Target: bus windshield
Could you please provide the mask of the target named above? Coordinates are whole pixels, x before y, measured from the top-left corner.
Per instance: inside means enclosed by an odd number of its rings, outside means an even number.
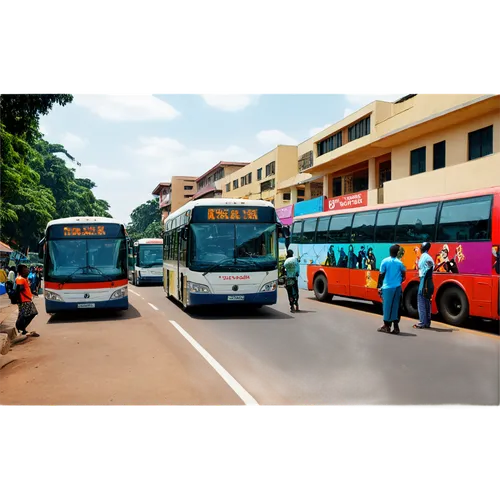
[[[196,223],[190,225],[190,243],[189,268],[195,271],[205,271],[220,262],[221,264],[218,270],[234,271],[239,270],[252,271],[265,271],[277,269],[276,225],[265,223],[216,223]]]
[[[124,238],[118,239],[80,239],[48,240],[47,267],[47,281],[61,282],[65,280],[83,282],[94,282],[127,278],[127,259],[126,242]]]
[[[143,245],[139,245],[138,257],[137,266],[145,268],[158,267],[163,266],[163,248],[161,244],[145,244]]]

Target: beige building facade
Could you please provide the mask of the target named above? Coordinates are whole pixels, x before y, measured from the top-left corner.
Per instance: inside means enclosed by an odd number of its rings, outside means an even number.
[[[215,198],[222,197],[222,191],[221,187],[225,178],[245,167],[249,163],[235,162],[221,161],[197,179],[196,182],[197,191],[192,199],[211,198]]]
[[[162,212],[162,223],[168,215],[178,209],[193,198],[196,191],[196,177],[186,176],[173,176],[170,182],[160,183],[152,192],[153,195],[159,196],[159,206]]]
[[[277,208],[290,202],[284,201],[281,193],[278,192],[277,187],[279,183],[295,175],[297,171],[297,146],[292,146],[278,145],[276,148],[238,170],[221,180],[217,181],[217,186],[222,192],[222,196],[226,198],[255,199],[260,199],[273,202]]]
[[[446,194],[500,185],[500,95],[432,95],[418,94],[406,96],[395,103],[375,101],[309,139],[298,146],[298,165],[296,175],[282,182],[277,189],[291,199],[298,196],[298,190],[321,181],[323,187],[322,196],[330,198],[366,191],[367,205],[396,202],[428,196]],[[304,191],[307,200],[309,192]]]

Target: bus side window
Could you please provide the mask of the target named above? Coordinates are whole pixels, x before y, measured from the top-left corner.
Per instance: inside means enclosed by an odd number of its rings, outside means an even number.
[[[490,239],[491,229],[491,204],[492,200],[491,196],[484,196],[475,198],[447,201],[443,202],[440,217],[438,228],[438,241],[449,242],[483,241]]]
[[[331,216],[326,216],[328,217],[322,217],[318,219],[318,223],[316,233],[316,243],[327,243],[328,241],[328,229],[330,222]]]
[[[296,221],[295,223],[294,221],[292,228],[291,243],[302,243],[302,233],[303,221]]]
[[[354,214],[354,219],[352,228],[351,239],[351,243],[356,243],[373,242],[374,237],[374,233],[376,213],[375,210],[371,212],[362,212]]]
[[[342,215],[338,215],[332,216],[329,229],[328,236],[328,243],[349,243],[351,234],[351,227],[353,216],[352,214],[344,214]]]
[[[318,219],[316,218],[312,218],[310,219],[306,219],[304,222],[302,237],[302,243],[314,243],[315,239],[316,227]]]
[[[379,210],[377,217],[375,231],[375,242],[392,243],[394,242],[395,232],[395,228],[398,217],[399,209],[395,208],[396,209],[387,209]]]
[[[396,241],[399,243],[427,242],[431,242],[435,241],[436,223],[436,216],[439,203],[429,203],[420,205],[402,207],[396,228]]]

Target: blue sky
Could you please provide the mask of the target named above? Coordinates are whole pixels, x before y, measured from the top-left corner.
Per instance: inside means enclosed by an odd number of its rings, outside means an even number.
[[[75,169],[77,177],[88,177],[97,184],[95,195],[106,200],[111,204],[111,215],[127,223],[132,210],[152,197],[151,192],[158,183],[168,181],[174,175],[200,175],[220,161],[251,161],[274,148],[278,144],[298,144],[322,129],[376,99],[393,100],[404,94],[394,95],[158,95],[115,96],[107,95],[75,95],[73,103],[64,107],[56,106],[50,114],[41,118],[41,130],[49,142],[62,144],[82,165],[68,164]]]

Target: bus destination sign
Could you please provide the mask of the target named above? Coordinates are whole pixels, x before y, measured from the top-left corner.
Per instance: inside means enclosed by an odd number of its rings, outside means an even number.
[[[63,237],[77,237],[100,236],[106,236],[105,226],[101,225],[93,225],[89,226],[63,226]]]
[[[207,220],[218,221],[226,220],[231,221],[247,220],[258,221],[259,219],[259,214],[258,209],[254,208],[207,208]]]

